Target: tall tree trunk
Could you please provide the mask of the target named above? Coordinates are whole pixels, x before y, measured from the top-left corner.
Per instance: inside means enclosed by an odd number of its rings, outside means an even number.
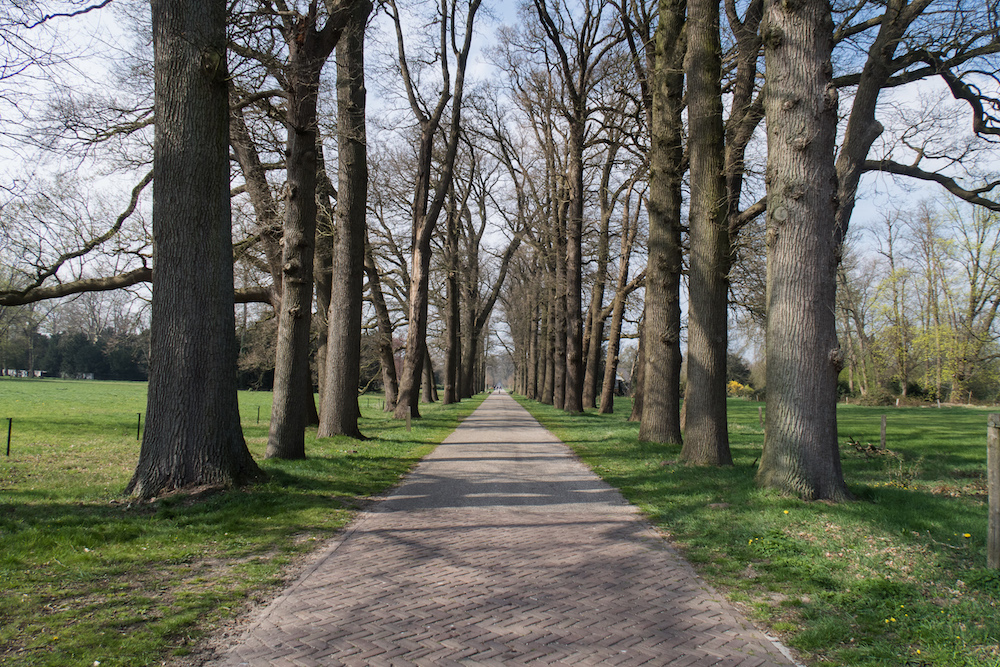
[[[453,191],[447,213],[445,246],[446,284],[446,353],[445,358],[443,404],[450,404],[460,401],[461,387],[461,300],[458,276],[459,271],[458,262],[458,230],[459,214]]]
[[[589,327],[585,341],[586,359],[584,381],[583,406],[594,407],[598,391],[600,372],[600,354],[603,342],[606,318],[602,314],[604,310],[603,303],[605,296],[609,258],[609,241],[610,225],[613,203],[608,196],[610,177],[618,151],[616,146],[609,146],[607,158],[603,169],[600,188],[601,210],[601,224],[598,236],[595,279],[587,321]]]
[[[618,274],[612,306],[612,318],[609,334],[599,413],[611,414],[613,410],[619,360],[621,334],[626,303],[629,295],[634,287],[627,283],[632,252],[639,225],[638,214],[641,207],[636,205],[636,220],[632,219],[630,199],[626,199],[623,216],[623,224]]]
[[[418,396],[425,359],[431,239],[452,181],[460,136],[466,66],[473,38],[474,19],[482,0],[470,0],[466,13],[464,41],[458,49],[455,21],[447,22],[447,3],[443,1],[440,29],[440,53],[444,86],[434,111],[428,116],[418,102],[404,54],[400,50],[400,64],[412,109],[420,121],[421,133],[419,145],[418,168],[413,205],[413,248],[409,302],[407,344],[397,407],[394,414],[397,419],[404,419],[408,412],[413,417],[419,417]],[[440,173],[431,197],[432,161],[436,137],[445,107],[450,101],[451,115]],[[394,1],[390,0],[400,47],[403,42],[400,18]],[[448,63],[451,51],[456,55],[455,82],[452,91]]]
[[[764,37],[768,92],[765,104],[767,123],[767,324],[766,329],[767,399],[765,442],[757,477],[760,484],[809,499],[845,500],[851,498],[842,475],[837,438],[836,385],[843,357],[836,338],[835,299],[838,250],[835,234],[837,180],[834,165],[838,95],[832,81],[833,22],[828,0],[803,0],[794,5],[778,0],[768,0],[765,6]]]
[[[479,301],[478,284],[479,280],[478,267],[478,255],[469,256],[462,287],[462,303],[465,307],[461,309],[462,361],[462,398],[470,398],[478,392],[476,381],[476,366],[478,362],[479,336],[476,326],[477,305]]]
[[[438,396],[434,374],[433,364],[429,350],[425,350],[425,361],[422,373],[422,402],[427,403],[433,403],[438,400]]]
[[[679,387],[681,363],[680,342],[680,279],[682,267],[681,230],[681,192],[683,152],[681,111],[682,107],[684,42],[683,33],[685,0],[659,0],[660,19],[655,34],[655,69],[650,75],[653,100],[650,157],[649,219],[649,255],[647,267],[645,322],[645,370],[640,440],[663,443],[681,444]]]
[[[325,406],[325,394],[327,378],[327,354],[329,331],[329,315],[331,298],[333,287],[332,280],[336,209],[336,194],[329,176],[321,139],[320,137],[316,146],[319,168],[317,183],[317,224],[314,275],[316,307],[313,315],[319,340],[315,356],[316,362],[319,406]]]
[[[365,271],[368,278],[368,288],[371,302],[375,311],[378,328],[378,348],[383,381],[383,387],[385,398],[385,411],[391,412],[395,410],[398,391],[398,383],[393,346],[393,331],[391,318],[382,292],[380,275],[376,266],[370,245],[366,239],[365,248]]]
[[[241,429],[236,388],[236,350],[230,204],[228,75],[226,64],[226,3],[219,0],[155,0],[151,3],[155,86],[154,191],[153,200],[154,268],[147,420],[137,466],[125,492],[146,499],[173,489],[202,484],[240,485],[256,479],[262,474],[247,449]]]
[[[603,414],[613,414],[615,392],[620,349],[620,341],[624,312],[625,298],[616,295],[612,307],[612,320],[609,333],[599,412]]]
[[[636,422],[641,422],[642,418],[644,402],[646,365],[646,341],[645,316],[640,324],[639,331],[639,339],[636,359],[633,372],[631,377],[633,401],[632,410],[627,421]]]
[[[336,56],[338,112],[337,118],[339,167],[338,171],[337,232],[334,246],[332,268],[332,287],[328,317],[327,358],[325,396],[318,432],[319,437],[338,435],[362,438],[359,426],[358,389],[360,382],[361,338],[365,252],[368,173],[365,122],[366,99],[363,55],[366,20],[373,6],[369,0],[355,1],[351,18],[338,44]]]
[[[583,320],[582,313],[582,238],[584,202],[583,167],[584,138],[586,119],[583,100],[569,128],[568,165],[569,204],[566,217],[565,304],[565,325],[566,369],[564,399],[561,407],[568,412],[583,412],[584,365],[582,339]]]
[[[309,362],[309,353],[316,223],[317,159],[317,109],[319,82],[322,68],[334,48],[347,19],[347,14],[340,6],[349,0],[342,0],[331,13],[322,29],[317,29],[317,6],[312,4],[305,14],[286,17],[284,36],[289,49],[288,63],[285,69],[287,101],[285,122],[287,134],[286,161],[287,175],[286,216],[284,229],[282,298],[278,326],[272,411],[266,454],[268,458],[298,459],[305,457],[304,434],[311,417],[308,409],[315,411]]]
[[[539,399],[543,404],[552,405],[554,388],[554,337],[555,309],[554,288],[548,287],[544,288],[549,296],[546,304],[540,343],[542,347],[542,353],[541,370],[542,374],[541,391]],[[550,281],[553,279],[550,274]]]
[[[722,54],[718,0],[688,0],[687,55],[688,138],[691,188],[689,223],[690,263],[687,378],[684,403],[685,421],[685,439],[680,458],[691,463],[709,465],[732,465],[728,436],[726,393],[728,276],[730,259],[726,181],[724,172],[725,144],[721,82]]]
[[[539,312],[538,293],[537,289],[531,289],[531,296],[530,325],[528,336],[528,351],[525,396],[533,400],[537,400],[538,390],[539,346]]]
[[[565,409],[565,404],[567,377],[567,275],[565,224],[565,216],[560,214],[555,222],[557,226],[555,249],[556,255],[556,275],[555,280],[556,288],[554,301],[555,305],[554,311],[555,319],[553,330],[554,339],[553,354],[553,406],[560,409]]]

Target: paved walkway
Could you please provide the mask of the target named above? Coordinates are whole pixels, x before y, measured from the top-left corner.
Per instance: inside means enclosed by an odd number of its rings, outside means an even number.
[[[561,665],[782,666],[793,665],[770,641],[706,586],[618,493],[598,478],[508,395],[494,394],[408,476],[398,489],[361,516],[293,586],[267,608],[218,664],[232,667],[247,665]]]

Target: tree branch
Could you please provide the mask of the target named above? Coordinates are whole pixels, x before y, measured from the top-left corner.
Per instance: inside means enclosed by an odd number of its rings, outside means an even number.
[[[935,172],[929,172],[912,165],[905,165],[889,160],[865,160],[864,165],[864,172],[877,171],[906,176],[939,184],[952,194],[970,203],[980,205],[992,211],[1000,212],[1000,202],[983,197],[982,193],[989,192],[1000,185],[1000,181],[994,181],[982,187],[970,190],[962,187],[954,179]]]

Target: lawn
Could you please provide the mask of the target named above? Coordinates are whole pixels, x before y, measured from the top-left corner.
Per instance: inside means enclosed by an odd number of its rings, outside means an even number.
[[[16,666],[100,665],[104,667],[151,665],[188,653],[207,632],[279,590],[303,559],[345,525],[370,496],[384,492],[477,406],[485,395],[450,406],[421,406],[423,418],[413,422],[412,432],[382,412],[380,396],[362,396],[362,430],[371,439],[361,442],[345,438],[316,439],[314,428],[307,435],[307,461],[263,460],[270,410],[270,392],[240,392],[240,411],[247,444],[270,478],[260,485],[195,499],[178,495],[140,504],[121,495],[138,457],[137,426],[145,410],[145,384],[2,378],[0,382],[0,424],[4,436],[11,425],[11,453],[7,458],[5,439],[0,446],[0,664]]]
[[[1000,573],[986,569],[987,503],[985,475],[987,410],[968,408],[872,408],[839,406],[839,436],[845,477],[857,501],[843,504],[809,503],[757,488],[753,479],[763,440],[757,403],[732,399],[729,404],[729,431],[735,466],[721,469],[688,466],[678,462],[680,447],[638,442],[638,424],[626,422],[631,403],[619,399],[613,415],[570,415],[535,402],[523,401],[532,413],[569,445],[602,477],[618,488],[672,539],[705,579],[795,650],[811,665],[905,666],[1000,666]],[[887,414],[887,451],[879,451],[881,414]]]

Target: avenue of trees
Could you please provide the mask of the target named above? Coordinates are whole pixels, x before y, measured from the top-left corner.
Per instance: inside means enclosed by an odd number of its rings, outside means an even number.
[[[147,497],[195,483],[242,484],[260,475],[245,448],[235,408],[237,365],[273,372],[274,399],[267,456],[302,458],[305,428],[359,438],[357,394],[377,379],[396,418],[418,418],[420,401],[459,401],[484,388],[488,356],[501,353],[514,368],[506,380],[517,392],[572,413],[613,410],[620,375],[630,376],[640,439],[682,446],[680,458],[698,465],[730,465],[726,404],[735,340],[753,350],[753,384],[767,396],[767,424],[758,483],[810,499],[847,500],[837,444],[836,401],[845,392],[876,403],[894,395],[952,401],[995,398],[999,392],[1000,216],[993,144],[1000,133],[1000,0],[524,0],[515,8],[488,0],[261,0],[165,2],[55,0],[11,4],[0,10],[2,147],[8,165],[0,185],[0,330],[6,341],[38,334],[43,306],[124,293],[148,321],[149,406],[145,436],[130,492]],[[99,72],[89,65],[93,42],[59,39],[111,16],[130,47],[111,51]],[[911,192],[872,215],[865,198],[874,189]],[[102,331],[143,333],[146,327],[121,324]],[[361,370],[362,359],[378,359],[379,371]]]

